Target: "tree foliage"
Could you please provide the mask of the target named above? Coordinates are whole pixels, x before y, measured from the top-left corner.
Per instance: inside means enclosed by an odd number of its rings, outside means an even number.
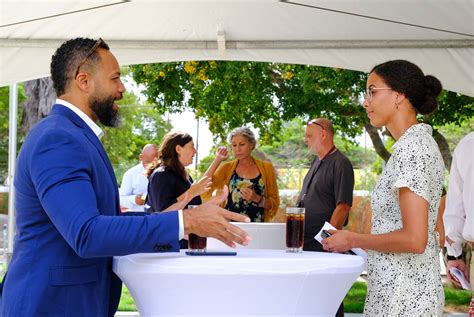
[[[123,99],[119,102],[122,119],[122,126],[118,128],[104,127],[105,134],[101,141],[114,167],[118,180],[121,180],[124,172],[132,166],[138,163],[138,157],[144,145],[149,143],[153,143],[159,146],[163,137],[172,127],[170,123],[164,120],[159,112],[151,105],[141,101],[133,93],[124,93]]]
[[[119,181],[125,170],[137,163],[139,154],[144,145],[148,143],[155,143],[159,145],[164,135],[171,127],[170,123],[166,122],[156,110],[154,106],[140,100],[132,93],[124,93],[124,98],[119,102],[123,123],[120,128],[103,128],[105,133],[101,141],[110,158],[116,172]],[[18,150],[21,146],[25,134],[42,118],[48,114],[51,109],[51,97],[54,93],[52,86],[46,84],[49,79],[43,78],[19,85],[19,103],[23,103],[23,109],[19,108],[18,118],[23,118],[22,124],[23,129],[18,129]],[[8,169],[8,146],[9,92],[8,87],[0,87],[0,182],[4,182]],[[25,89],[29,90],[26,94]]]
[[[160,111],[180,112],[186,109],[193,109],[198,117],[208,119],[210,129],[217,137],[223,139],[227,131],[238,126],[250,124],[259,129],[262,143],[269,144],[279,137],[283,127],[281,123],[296,118],[306,119],[323,116],[332,120],[338,133],[345,137],[353,137],[361,133],[364,128],[368,131],[377,153],[386,161],[390,155],[382,141],[377,130],[371,127],[364,110],[360,105],[365,88],[367,75],[361,72],[315,66],[254,62],[200,61],[137,65],[131,67],[131,72],[135,81],[145,87],[143,93],[155,104]],[[438,112],[420,119],[437,127],[452,123],[460,125],[474,115],[474,98],[451,92],[443,91]],[[445,138],[436,130],[435,137],[442,150],[448,167],[450,162],[450,155]]]

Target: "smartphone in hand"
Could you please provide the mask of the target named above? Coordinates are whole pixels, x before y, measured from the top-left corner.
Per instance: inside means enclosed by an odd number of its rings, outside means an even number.
[[[321,235],[322,238],[325,239],[333,235],[328,231],[326,230],[322,230]],[[356,255],[352,250],[347,250],[349,251],[344,252],[345,254]]]
[[[321,236],[324,240],[325,239],[331,236],[332,235],[329,231],[325,230],[322,230]]]

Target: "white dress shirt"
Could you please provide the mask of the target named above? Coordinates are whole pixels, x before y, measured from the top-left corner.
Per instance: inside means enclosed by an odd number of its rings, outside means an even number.
[[[68,102],[59,98],[56,99],[56,104],[60,104],[68,108],[76,114],[89,126],[96,136],[100,139],[104,134],[103,130],[88,116],[82,111],[79,108]],[[180,240],[184,238],[184,222],[182,212],[182,210],[178,210],[179,224],[179,238]]]
[[[135,201],[136,195],[141,194],[146,194],[148,186],[148,178],[144,175],[145,169],[142,162],[126,171],[123,177],[120,189],[119,188],[120,200],[120,205],[127,208],[131,211],[144,211],[144,205],[138,205]]]
[[[460,141],[454,151],[450,174],[448,191],[446,201],[446,206],[443,218],[445,227],[446,237],[455,242],[450,245],[447,239],[445,244],[448,254],[452,256],[459,256],[462,252],[462,244],[464,240],[474,242],[474,132],[471,132]]]
[[[60,104],[66,107],[72,111],[80,117],[91,129],[98,138],[101,139],[104,134],[103,130],[87,115],[79,109],[79,108],[68,102],[59,98],[56,99],[56,104]]]

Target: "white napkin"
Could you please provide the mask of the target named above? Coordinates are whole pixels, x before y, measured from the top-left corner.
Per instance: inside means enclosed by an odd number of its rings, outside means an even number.
[[[458,268],[454,267],[453,267],[449,269],[449,271],[460,283],[464,290],[471,290],[471,286],[469,282],[466,279],[464,275]]]

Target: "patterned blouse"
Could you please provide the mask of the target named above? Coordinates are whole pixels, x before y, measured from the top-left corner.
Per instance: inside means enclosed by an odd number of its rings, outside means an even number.
[[[240,177],[235,170],[231,177],[229,184],[229,195],[227,203],[226,209],[248,216],[252,222],[264,222],[264,207],[258,207],[257,203],[248,201],[243,198],[240,192],[241,188],[251,187],[255,192],[258,196],[263,196],[264,190],[264,184],[261,173],[256,177],[252,179],[247,179]]]
[[[436,219],[443,186],[444,172],[444,166],[442,157],[438,147],[432,136],[432,128],[425,124],[417,124],[410,127],[393,146],[393,152],[372,194],[372,234],[380,234],[392,232],[401,229],[403,225],[399,199],[399,189],[406,187],[429,203],[428,216],[428,242],[425,250],[422,254],[408,253],[387,253],[370,250],[368,254],[368,291],[364,311],[364,316],[442,316],[444,303],[444,295],[441,282],[439,260],[439,238],[435,230]]]

